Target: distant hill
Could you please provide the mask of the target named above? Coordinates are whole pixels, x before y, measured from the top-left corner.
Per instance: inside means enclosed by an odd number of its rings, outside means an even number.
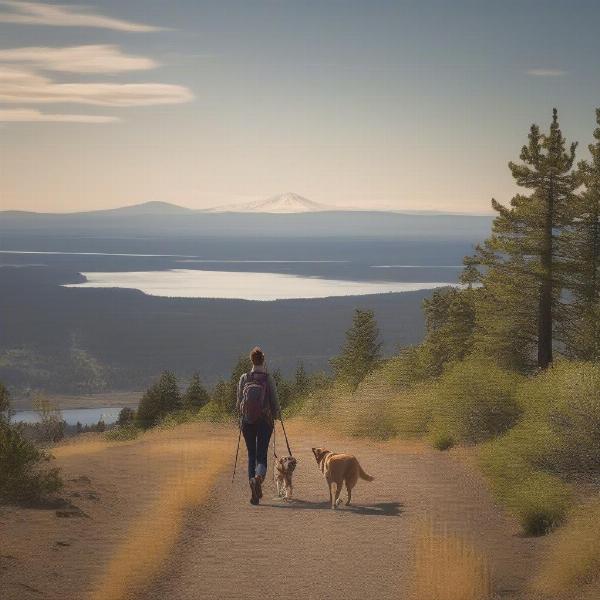
[[[200,236],[258,238],[273,237],[344,237],[414,239],[424,241],[428,239],[443,240],[463,240],[478,242],[489,234],[492,216],[430,213],[411,213],[333,209],[294,194],[284,194],[260,202],[238,206],[236,210],[228,209],[195,210],[162,202],[151,202],[114,209],[73,213],[28,213],[16,211],[0,212],[0,249],[15,249],[15,244],[8,238],[20,239],[24,236],[43,236],[56,238],[68,236],[95,237],[196,237]]]
[[[165,202],[157,201],[149,201],[144,203],[111,209],[91,211],[83,214],[98,215],[106,215],[110,214],[125,215],[173,215],[194,213],[193,209],[188,208]]]

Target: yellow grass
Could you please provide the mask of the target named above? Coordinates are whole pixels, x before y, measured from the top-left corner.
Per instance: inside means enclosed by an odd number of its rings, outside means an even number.
[[[179,466],[172,472],[157,493],[157,498],[144,514],[131,525],[122,543],[116,548],[112,557],[90,596],[90,600],[121,600],[142,592],[164,565],[179,536],[187,509],[205,502],[217,476],[229,462],[229,453],[222,440],[192,440],[170,441],[149,448],[149,461],[158,452],[167,451],[178,459],[173,462]]]
[[[414,600],[487,600],[492,598],[490,573],[485,557],[468,542],[461,538],[446,531],[436,532],[432,522],[418,526],[416,538],[413,595]]]
[[[552,597],[557,594],[600,581],[600,500],[594,500],[579,507],[573,513],[569,520],[562,529],[557,532],[551,542],[550,548],[532,587],[536,591]]]

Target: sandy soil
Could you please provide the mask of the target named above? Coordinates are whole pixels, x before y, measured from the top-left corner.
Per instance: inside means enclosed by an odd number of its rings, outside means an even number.
[[[299,464],[295,478],[295,502],[286,503],[274,498],[273,482],[265,486],[265,497],[260,507],[250,506],[244,463],[233,486],[227,472],[218,480],[211,509],[190,514],[177,547],[161,576],[138,599],[239,599],[300,598],[309,599],[408,598],[410,594],[414,533],[424,520],[431,520],[436,528],[468,540],[488,559],[492,573],[494,590],[497,598],[516,598],[532,572],[540,540],[519,537],[517,525],[494,504],[480,476],[459,457],[430,450],[419,444],[397,442],[380,444],[357,440],[352,441],[296,424],[289,431]],[[356,454],[365,470],[377,478],[373,483],[359,482],[352,500],[357,504],[333,511],[328,507],[326,486],[311,454],[311,446],[324,446]]]
[[[164,545],[177,532],[182,513],[198,499],[186,495],[190,481],[197,490],[205,483],[212,485],[215,474],[215,457],[220,457],[219,471],[232,459],[222,455],[231,445],[231,431],[227,428],[196,424],[171,430],[152,432],[132,442],[108,443],[99,434],[86,435],[84,440],[70,442],[53,450],[57,465],[62,468],[66,486],[62,495],[74,506],[60,509],[60,517],[56,509],[29,509],[0,506],[0,596],[3,600],[109,598],[123,596],[121,584],[130,579],[128,572],[138,572],[145,561],[153,558],[162,561],[171,548]],[[124,560],[119,554],[133,547],[132,555]],[[136,547],[135,542],[144,544],[143,553]],[[151,571],[154,563],[148,563],[145,572]],[[140,534],[151,531],[152,539]],[[115,556],[120,562],[115,569]]]
[[[179,599],[300,598],[309,599],[409,598],[416,534],[427,521],[435,530],[462,538],[473,545],[489,562],[496,598],[522,598],[521,589],[534,571],[544,540],[520,537],[517,525],[492,501],[483,481],[462,454],[440,453],[415,442],[378,443],[347,439],[297,421],[289,424],[290,439],[300,463],[294,478],[295,500],[287,504],[275,498],[272,480],[265,485],[265,497],[260,507],[250,506],[245,470],[245,448],[241,449],[237,478],[232,486],[230,476],[236,437],[232,428],[196,424],[147,434],[132,442],[109,443],[96,433],[53,450],[68,482],[64,494],[74,505],[59,516],[55,509],[31,509],[0,507],[0,595],[3,600],[57,599],[64,600]],[[326,486],[309,449],[315,445],[356,454],[365,470],[377,478],[372,484],[360,480],[354,494],[354,506],[330,511]],[[277,449],[284,454],[283,438],[279,432]]]

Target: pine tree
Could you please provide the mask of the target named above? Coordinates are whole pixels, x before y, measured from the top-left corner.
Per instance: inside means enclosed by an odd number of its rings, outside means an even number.
[[[307,394],[310,388],[310,378],[307,373],[305,369],[304,365],[302,361],[300,361],[297,366],[297,367],[294,379],[294,397],[301,397]]]
[[[132,408],[128,407],[123,407],[119,413],[117,422],[117,426],[127,426],[131,424],[135,419],[135,412]]]
[[[564,329],[564,338],[567,354],[575,358],[586,360],[600,360],[600,109],[596,109],[597,127],[594,132],[595,142],[588,146],[591,156],[591,162],[583,161],[578,164],[580,181],[586,187],[577,198],[573,223],[562,233],[561,240],[566,261],[565,276],[565,284],[571,295],[564,307],[566,318]]]
[[[231,407],[231,383],[222,379],[217,382],[217,383],[213,389],[211,397],[211,401],[219,408],[219,412],[224,413],[228,413],[232,412]]]
[[[294,384],[283,376],[280,369],[277,369],[271,373],[277,389],[279,403],[282,410],[290,405],[294,398]]]
[[[151,387],[147,389],[140,400],[136,414],[136,423],[142,428],[147,429],[156,425],[161,415],[161,395],[158,383],[154,383]]]
[[[169,371],[164,371],[161,375],[159,381],[154,384],[145,392],[140,401],[136,415],[136,422],[142,427],[147,429],[157,424],[166,414],[182,409],[182,401],[175,375]]]
[[[198,373],[194,373],[185,394],[183,401],[184,407],[189,410],[197,410],[206,405],[209,401],[209,394],[202,384]]]
[[[160,404],[162,416],[181,409],[182,407],[182,399],[175,375],[170,371],[164,371],[161,375],[158,384],[160,392]]]
[[[432,297],[423,301],[426,324],[426,335],[424,343],[427,347],[432,362],[431,366],[432,374],[440,374],[445,364],[451,361],[462,360],[471,352],[473,346],[475,321],[475,297],[477,290],[470,288],[462,290],[451,287],[433,291]]]
[[[4,420],[8,420],[8,416],[10,407],[10,395],[7,389],[1,381],[0,384],[0,421]]]
[[[365,376],[375,368],[381,359],[381,344],[379,340],[379,332],[373,311],[356,309],[353,316],[353,323],[346,333],[346,340],[340,355],[330,360],[336,377],[349,383],[355,387],[363,380]]]
[[[529,196],[518,194],[512,198],[510,209],[492,199],[492,207],[499,214],[494,220],[491,237],[477,248],[476,256],[467,263],[470,268],[476,263],[486,268],[479,278],[484,287],[478,298],[476,323],[476,343],[484,353],[495,357],[507,366],[525,369],[532,366],[532,355],[537,354],[536,361],[538,367],[545,368],[552,362],[554,333],[558,316],[556,309],[560,295],[562,266],[556,233],[570,224],[574,193],[579,180],[572,169],[575,158],[576,142],[566,151],[566,142],[559,127],[557,110],[554,108],[552,121],[548,135],[541,134],[537,125],[531,125],[528,144],[523,146],[520,156],[522,163],[508,163],[516,184],[533,191]]]

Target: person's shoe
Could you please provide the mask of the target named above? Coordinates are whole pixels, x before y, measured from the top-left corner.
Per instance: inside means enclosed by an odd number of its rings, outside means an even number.
[[[254,477],[249,480],[251,491],[251,496],[250,503],[253,505],[258,505],[260,497],[258,491],[260,488],[260,484],[257,484],[257,479]]]
[[[263,479],[262,476],[256,476],[255,478],[258,498],[262,500],[263,495],[262,488],[262,483]]]

